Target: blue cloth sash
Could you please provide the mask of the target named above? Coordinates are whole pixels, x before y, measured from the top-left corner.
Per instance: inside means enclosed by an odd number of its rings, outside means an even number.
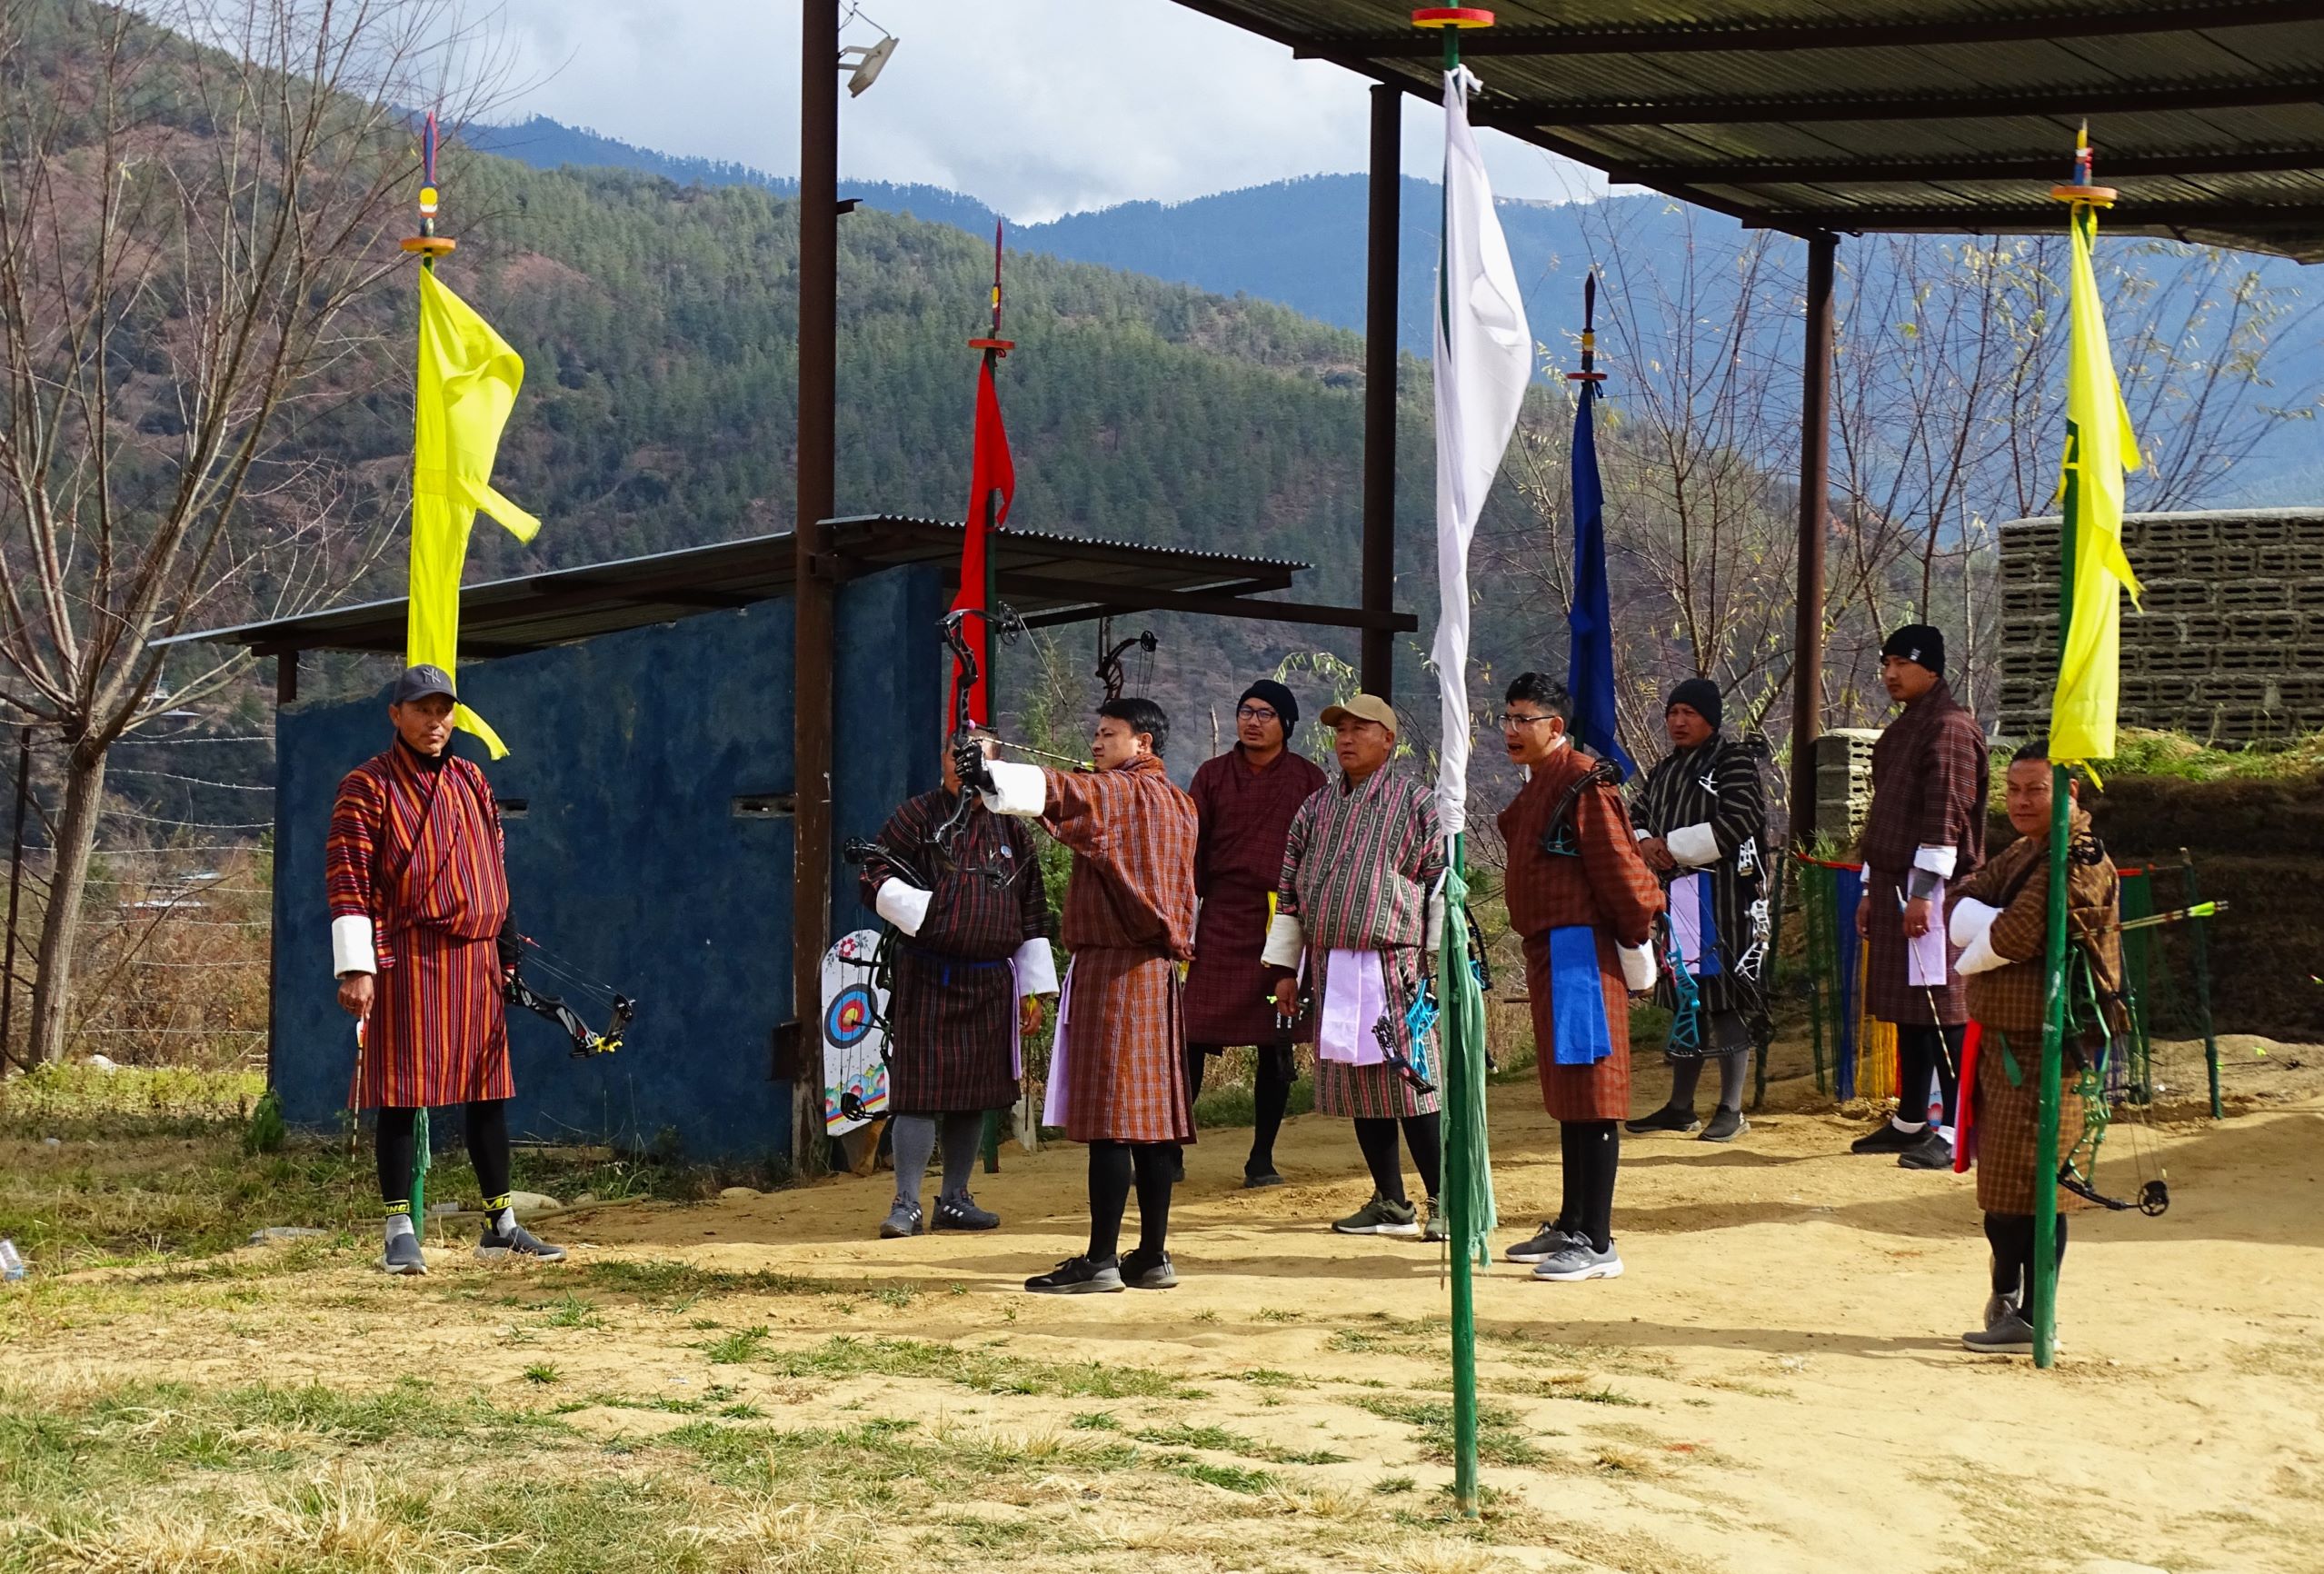
[[[1548,969],[1553,1012],[1554,1060],[1558,1065],[1590,1066],[1611,1054],[1611,1046],[1594,928],[1585,925],[1553,928],[1549,934]]]

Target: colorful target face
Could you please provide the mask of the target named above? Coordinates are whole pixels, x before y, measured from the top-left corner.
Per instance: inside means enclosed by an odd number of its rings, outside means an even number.
[[[823,1030],[826,1041],[836,1048],[850,1048],[863,1041],[872,1029],[873,1013],[873,995],[869,986],[858,984],[844,989],[833,999],[827,1009]]]

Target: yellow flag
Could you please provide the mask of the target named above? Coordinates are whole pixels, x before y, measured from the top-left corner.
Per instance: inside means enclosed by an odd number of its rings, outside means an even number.
[[[451,673],[456,669],[463,568],[474,514],[482,509],[522,541],[531,541],[541,523],[495,491],[489,483],[499,439],[523,380],[523,361],[486,322],[424,268],[421,273],[413,493],[407,664],[434,664]],[[483,739],[494,759],[508,752],[494,730],[464,703],[455,707],[454,724]]]
[[[2128,590],[2135,603],[2141,591],[2120,542],[2125,472],[2140,466],[2136,442],[2111,361],[2090,254],[2096,230],[2096,208],[2079,203],[2073,207],[2067,432],[2061,492],[2068,500],[2061,547],[2070,540],[2072,573],[2067,627],[2051,712],[2049,752],[2054,762],[2112,759],[2120,685],[2120,591]]]

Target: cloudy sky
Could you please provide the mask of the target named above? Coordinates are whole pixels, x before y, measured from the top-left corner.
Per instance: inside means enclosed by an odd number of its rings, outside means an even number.
[[[842,41],[872,43],[883,26],[902,43],[877,85],[860,99],[842,98],[842,174],[937,184],[969,193],[1022,223],[1138,198],[1172,201],[1305,174],[1361,171],[1369,138],[1366,81],[1162,0],[873,0]],[[734,160],[783,174],[797,170],[798,30],[796,8],[779,0],[507,0],[502,14],[515,66],[514,93],[496,119],[540,114],[668,153]],[[1566,201],[1603,188],[1594,172],[1490,132],[1481,134],[1500,194]],[[1441,132],[1425,105],[1407,99],[1403,163],[1408,172],[1433,174],[1441,164]]]

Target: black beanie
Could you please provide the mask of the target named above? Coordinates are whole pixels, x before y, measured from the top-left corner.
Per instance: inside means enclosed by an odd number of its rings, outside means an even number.
[[[1272,680],[1262,679],[1252,683],[1238,699],[1238,708],[1242,701],[1257,698],[1274,709],[1288,737],[1297,724],[1299,712],[1296,701],[1288,687]]]
[[[1666,714],[1672,706],[1684,705],[1696,711],[1714,731],[1722,724],[1722,699],[1717,685],[1709,679],[1698,676],[1681,682],[1673,688],[1666,702]]]
[[[1920,664],[1940,677],[1944,675],[1944,643],[1942,633],[1933,625],[1911,624],[1900,628],[1886,640],[1881,650],[1883,657],[1896,657]]]

